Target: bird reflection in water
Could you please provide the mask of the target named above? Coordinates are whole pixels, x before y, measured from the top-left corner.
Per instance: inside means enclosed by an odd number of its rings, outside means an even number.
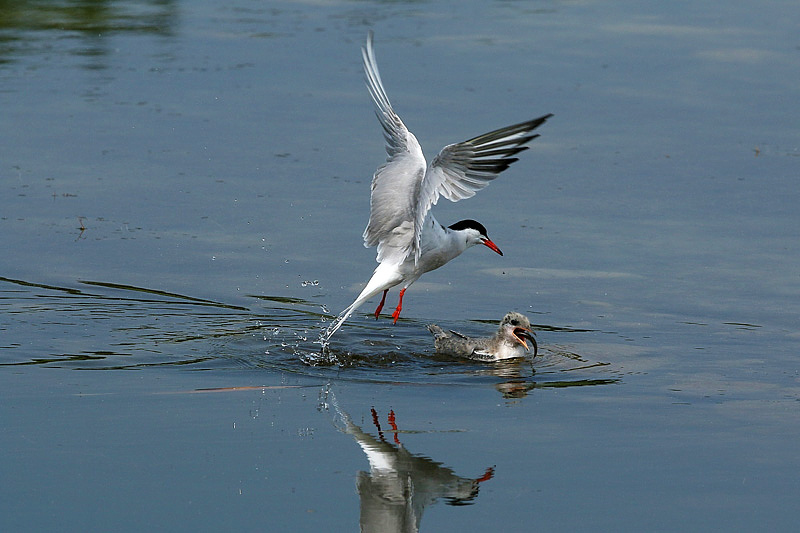
[[[460,477],[453,470],[429,458],[409,452],[401,443],[394,411],[390,411],[387,418],[391,439],[387,439],[375,408],[371,409],[372,422],[377,431],[377,436],[370,434],[354,423],[349,415],[339,407],[331,393],[331,402],[335,409],[335,425],[344,433],[351,435],[365,453],[370,466],[369,472],[363,471],[357,474],[357,489],[360,499],[360,524],[362,532],[418,532],[425,508],[441,499],[454,506],[471,504],[478,494],[479,484],[493,478],[494,467],[487,468],[482,476],[475,478]]]

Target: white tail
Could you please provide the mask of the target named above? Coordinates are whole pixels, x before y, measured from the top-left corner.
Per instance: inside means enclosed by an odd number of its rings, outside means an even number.
[[[333,335],[343,324],[350,315],[357,309],[356,302],[354,302],[339,315],[324,332],[320,338],[323,345],[327,345],[330,339]]]
[[[372,276],[366,286],[352,304],[344,310],[338,316],[321,336],[320,340],[325,347],[333,335],[343,324],[361,305],[374,296],[389,288],[393,287],[402,281],[402,278],[395,267],[382,262],[375,270]]]

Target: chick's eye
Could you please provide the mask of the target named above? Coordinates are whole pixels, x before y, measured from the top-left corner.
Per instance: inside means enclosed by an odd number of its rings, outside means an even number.
[[[511,321],[511,324],[515,326],[519,325],[519,321],[515,319]]]

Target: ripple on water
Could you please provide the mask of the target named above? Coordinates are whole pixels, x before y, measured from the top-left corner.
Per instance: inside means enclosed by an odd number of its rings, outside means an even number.
[[[569,341],[582,332],[554,326],[538,325],[540,348],[538,357],[490,364],[435,355],[426,320],[403,318],[394,326],[388,316],[377,321],[366,315],[354,315],[324,349],[319,339],[333,318],[323,305],[298,298],[253,296],[251,306],[237,306],[163,291],[104,282],[79,282],[78,287],[61,287],[1,278],[0,305],[17,323],[13,331],[38,341],[25,343],[9,339],[0,365],[35,365],[98,370],[176,365],[189,370],[217,370],[250,368],[330,379],[372,382],[439,385],[460,385],[491,384],[510,396],[519,395],[535,388],[609,384],[620,381],[620,373],[604,362],[580,355],[573,344],[555,344],[569,334]],[[495,321],[477,320],[447,325],[473,335],[490,333]]]
[[[323,347],[320,337],[333,317],[324,314],[316,317],[317,322],[309,327],[309,316],[295,308],[272,309],[271,314],[285,314],[282,327],[265,328],[257,341],[261,344],[260,354],[248,354],[249,362],[258,367],[330,379],[411,384],[459,385],[492,384],[509,396],[521,395],[535,388],[597,385],[617,383],[621,376],[606,362],[589,360],[567,346],[547,344],[548,339],[541,339],[539,355],[534,359],[529,358],[493,363],[487,363],[442,356],[434,353],[432,338],[426,328],[428,322],[411,318],[401,319],[395,326],[388,317],[376,321],[368,315],[355,316]],[[543,326],[540,331],[576,332],[565,328]],[[480,333],[472,322],[460,328],[471,332]]]

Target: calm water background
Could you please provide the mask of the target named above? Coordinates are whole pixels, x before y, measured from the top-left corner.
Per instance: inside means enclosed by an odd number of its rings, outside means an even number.
[[[482,530],[794,530],[800,489],[800,185],[800,39],[797,2],[358,2],[288,3],[235,0],[228,2],[3,2],[0,17],[0,386],[1,530],[357,530]],[[376,53],[390,99],[431,156],[443,145],[549,112],[556,114],[521,161],[473,200],[436,207],[441,222],[477,218],[506,256],[475,249],[411,287],[398,325],[360,313],[333,338],[340,365],[320,365],[314,341],[333,316],[350,303],[374,267],[374,251],[361,247],[371,174],[384,157],[381,137],[362,78],[359,49],[371,27],[376,33]],[[437,358],[424,325],[433,321],[470,334],[485,334],[508,309],[522,310],[537,326],[541,358],[497,367]]]

